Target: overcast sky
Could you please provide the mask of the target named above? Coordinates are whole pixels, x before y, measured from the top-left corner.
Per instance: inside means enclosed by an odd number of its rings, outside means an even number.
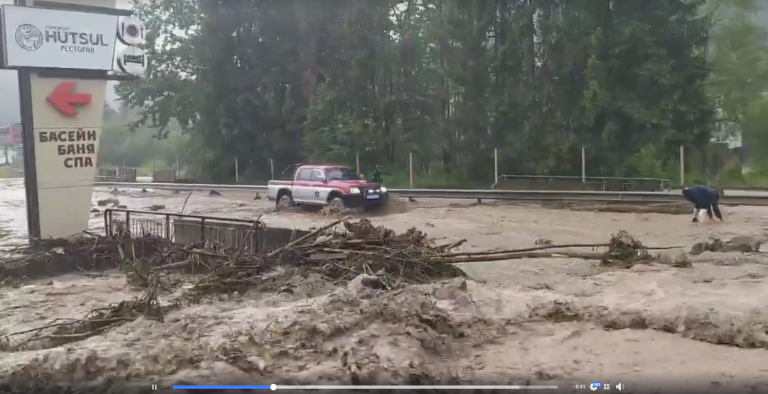
[[[19,122],[20,117],[20,113],[18,95],[4,94],[3,96],[2,105],[0,105],[0,128],[10,124]],[[10,70],[0,70],[0,92],[9,92],[18,91],[18,85],[17,72]],[[107,95],[109,102],[113,102],[117,99],[114,93],[114,83],[108,83]],[[127,0],[117,0],[118,8],[131,8]],[[13,4],[13,0],[0,0],[0,4]]]

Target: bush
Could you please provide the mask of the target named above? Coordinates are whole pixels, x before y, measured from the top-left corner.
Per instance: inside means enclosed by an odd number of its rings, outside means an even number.
[[[427,173],[422,173],[414,174],[414,188],[429,189],[471,189],[477,187],[486,188],[490,188],[489,184],[481,186],[477,185],[477,182],[472,182],[464,176],[458,175],[448,175],[441,172],[433,171],[431,174]],[[410,188],[410,179],[408,173],[395,173],[385,177],[385,185],[392,188]]]

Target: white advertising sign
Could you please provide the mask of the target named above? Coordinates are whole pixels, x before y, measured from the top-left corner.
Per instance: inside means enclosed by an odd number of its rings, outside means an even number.
[[[112,71],[113,62],[116,45],[118,16],[90,13],[4,5],[2,19],[3,47],[6,67],[31,67],[77,69]]]
[[[143,45],[145,42],[145,27],[142,21],[135,17],[131,16],[123,16],[119,18],[117,34],[119,41],[128,46]]]
[[[133,46],[129,46],[123,48],[120,52],[117,59],[118,67],[122,72],[140,77],[144,76],[147,66],[147,57],[144,50]]]
[[[88,228],[89,223],[94,180],[97,170],[97,159],[106,91],[106,82],[102,80],[78,80],[54,78],[43,78],[33,75],[32,80],[32,97],[38,195],[41,236],[45,238],[50,237],[67,237]],[[70,103],[78,95],[91,96],[87,103],[83,100],[74,102],[75,115],[66,115],[53,103],[64,104]],[[59,97],[51,101],[51,94],[59,90]]]

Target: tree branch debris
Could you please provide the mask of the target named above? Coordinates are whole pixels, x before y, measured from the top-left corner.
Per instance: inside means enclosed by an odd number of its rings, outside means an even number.
[[[499,251],[461,252],[452,251],[466,240],[436,246],[423,232],[412,228],[401,234],[363,219],[356,222],[342,219],[322,227],[267,254],[241,250],[230,250],[214,243],[181,246],[158,237],[148,236],[133,238],[126,234],[111,238],[89,234],[66,240],[48,240],[33,248],[20,248],[13,251],[16,256],[0,268],[0,277],[4,282],[62,274],[122,268],[130,285],[144,289],[142,296],[90,311],[83,319],[63,321],[57,320],[37,329],[12,333],[0,338],[0,348],[16,351],[33,348],[48,348],[85,339],[140,317],[162,320],[166,313],[185,304],[198,303],[213,296],[251,291],[288,292],[312,273],[337,284],[348,282],[361,275],[376,276],[383,289],[397,289],[409,284],[424,284],[447,278],[466,277],[466,273],[455,264],[490,261],[566,257],[600,261],[603,266],[625,267],[653,261],[648,248],[624,231],[612,236],[608,244],[577,244],[551,245]],[[161,292],[176,295],[161,302]],[[592,248],[589,252],[567,250],[574,248]],[[182,280],[172,274],[185,274]],[[597,248],[607,249],[598,253]]]

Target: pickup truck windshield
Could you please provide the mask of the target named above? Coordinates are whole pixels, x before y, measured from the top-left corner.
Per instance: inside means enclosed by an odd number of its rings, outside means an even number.
[[[335,169],[330,169],[326,171],[327,180],[329,181],[340,180],[344,181],[345,180],[362,180],[361,176],[357,173],[349,169],[343,168],[337,168]]]

